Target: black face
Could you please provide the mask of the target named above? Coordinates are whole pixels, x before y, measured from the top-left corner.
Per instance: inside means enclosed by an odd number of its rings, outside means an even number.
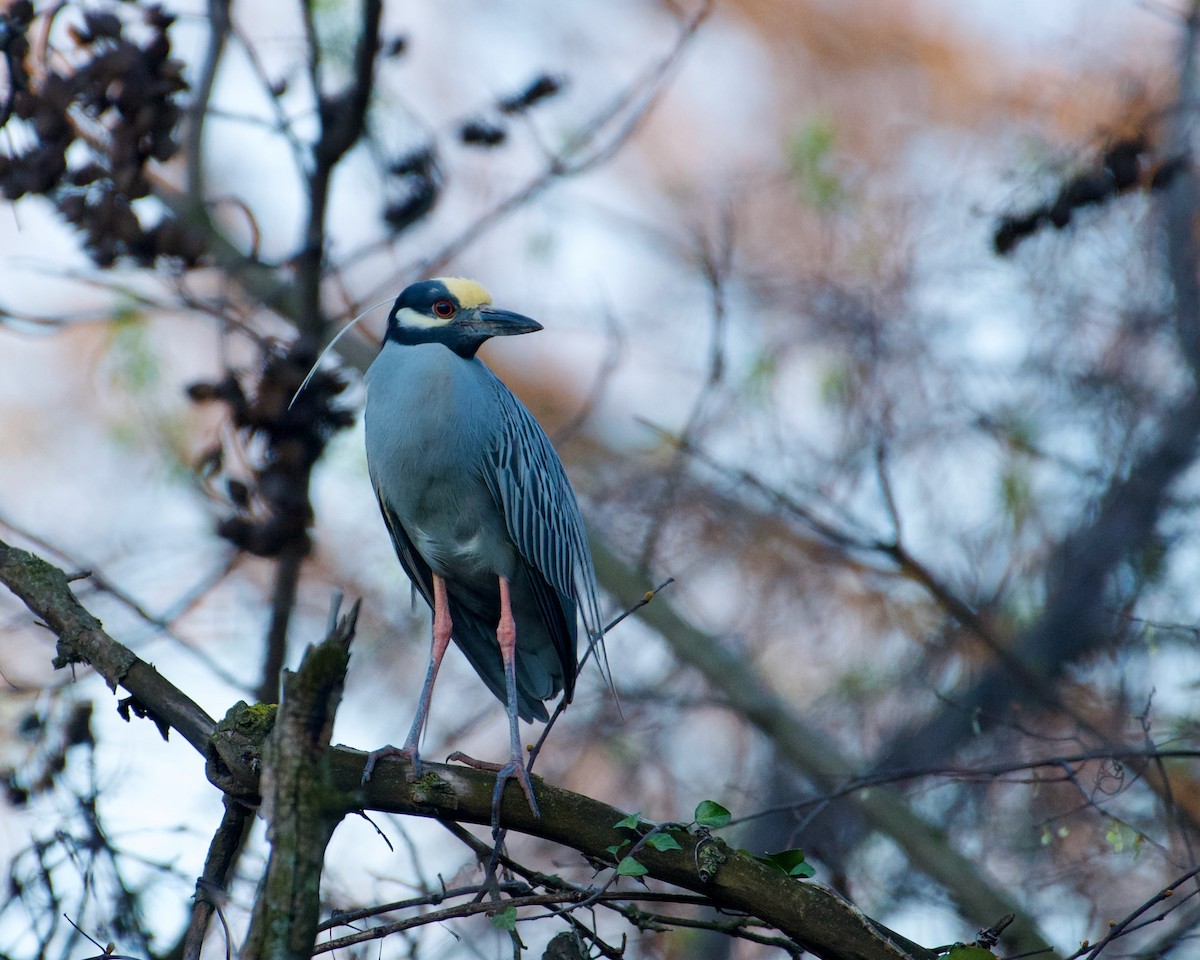
[[[441,343],[462,357],[469,359],[474,356],[480,345],[493,336],[522,334],[542,329],[541,325],[527,317],[491,306],[490,296],[478,283],[461,278],[440,278],[415,283],[405,288],[397,298],[389,316],[385,340],[403,344]]]

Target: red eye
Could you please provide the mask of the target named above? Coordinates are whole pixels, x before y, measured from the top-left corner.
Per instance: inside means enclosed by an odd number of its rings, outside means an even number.
[[[444,298],[438,300],[433,303],[433,311],[436,316],[443,319],[448,319],[454,316],[456,311],[456,307],[453,301]]]

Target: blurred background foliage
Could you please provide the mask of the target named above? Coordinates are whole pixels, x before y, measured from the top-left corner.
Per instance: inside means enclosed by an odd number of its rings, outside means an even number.
[[[272,699],[280,670],[321,634],[332,589],[365,598],[336,740],[365,750],[397,738],[413,712],[429,624],[394,559],[368,484],[356,407],[389,299],[415,278],[448,272],[478,278],[502,305],[540,319],[545,333],[487,347],[486,357],[548,427],[582,496],[611,613],[670,576],[675,582],[607,642],[621,708],[591,668],[539,764],[546,779],[655,819],[680,819],[709,796],[735,813],[730,838],[755,852],[802,847],[820,879],[920,944],[953,943],[1015,911],[1010,953],[1047,938],[1065,957],[1195,868],[1200,786],[1197,756],[1199,334],[1194,227],[1194,9],[1181,3],[741,0],[409,4],[13,2],[0,11],[5,80],[0,138],[0,534],[85,577],[75,590],[110,630],[217,716],[240,697]],[[0,953],[17,958],[78,956],[80,928],[125,954],[173,956],[220,802],[192,757],[144,723],[124,726],[96,678],[52,672],[53,637],[4,594],[0,747],[8,789],[0,835],[10,890],[0,914]],[[381,817],[394,850],[349,821],[335,835],[324,888],[331,907],[393,899],[475,870],[474,857],[432,826]],[[460,657],[448,658],[426,749],[500,756],[503,716]],[[1200,914],[1192,879],[1150,925],[1109,948],[1129,957],[1190,957]],[[406,954],[498,955],[511,949],[506,934],[478,918],[395,941]],[[758,956],[769,948],[682,931],[631,940],[629,956]],[[332,332],[365,310],[369,318],[295,412],[285,402]],[[261,838],[248,847],[225,912],[242,930],[262,855]],[[591,869],[529,840],[518,849],[585,883]],[[539,948],[556,928],[521,928]]]

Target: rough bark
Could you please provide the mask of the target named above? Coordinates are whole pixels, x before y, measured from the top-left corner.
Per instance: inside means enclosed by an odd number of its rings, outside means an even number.
[[[125,687],[162,729],[177,729],[208,761],[210,775],[222,789],[249,803],[261,791],[270,811],[273,851],[261,899],[282,906],[280,912],[256,914],[244,957],[309,956],[315,932],[319,872],[325,844],[340,818],[354,810],[376,810],[478,824],[491,823],[494,776],[485,771],[426,762],[424,777],[409,783],[404,763],[385,759],[367,786],[360,784],[366,753],[327,745],[345,666],[352,618],[307,656],[298,674],[288,677],[277,719],[269,707],[238,705],[219,727],[183,693],[108,634],[72,595],[66,574],[40,558],[0,541],[0,580],[59,636],[59,665],[89,664],[114,687]],[[645,846],[637,855],[652,878],[709,896],[717,907],[754,914],[818,956],[832,960],[927,960],[934,955],[890,933],[822,884],[788,878],[715,839],[708,843],[702,861],[715,869],[711,876],[700,872],[697,846],[706,841],[682,829],[673,832],[682,849],[662,852]],[[535,820],[518,786],[510,782],[501,803],[500,825],[573,848],[594,864],[613,864],[608,848],[630,838],[615,826],[625,812],[534,778],[543,816]]]

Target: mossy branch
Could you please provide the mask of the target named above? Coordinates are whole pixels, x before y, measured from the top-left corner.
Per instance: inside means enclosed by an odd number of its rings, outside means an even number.
[[[360,784],[366,753],[342,747],[326,747],[340,686],[350,632],[334,632],[333,646],[320,645],[288,684],[280,714],[242,703],[222,723],[222,731],[238,733],[235,750],[218,736],[217,725],[193,701],[105,631],[72,594],[66,573],[34,555],[0,541],[0,580],[59,636],[57,665],[88,663],[115,689],[119,686],[130,692],[150,717],[176,730],[207,759],[219,752],[223,774],[213,782],[246,798],[265,790],[276,816],[285,814],[323,825],[305,857],[323,851],[328,835],[345,814],[358,810],[374,810],[486,825],[491,822],[494,775],[485,771],[425,762],[425,776],[409,783],[406,765],[396,760],[382,761],[368,785]],[[638,855],[649,877],[706,895],[720,908],[755,915],[815,955],[832,960],[928,960],[934,955],[885,930],[823,884],[789,878],[715,840],[724,859],[710,879],[702,877],[697,864],[697,837],[678,831],[679,850],[658,851],[647,845]],[[591,798],[534,779],[543,816],[535,820],[518,786],[510,782],[501,802],[500,822],[503,827],[570,846],[595,865],[613,865],[608,848],[629,838],[614,826],[626,813]],[[275,783],[262,784],[265,743],[266,766],[276,768]],[[297,773],[313,782],[300,793]],[[316,890],[310,870],[303,889]],[[293,833],[307,829],[298,820],[288,828]],[[274,841],[279,842],[282,827],[273,827]],[[238,722],[244,717],[265,722]],[[320,776],[311,776],[315,761]]]

